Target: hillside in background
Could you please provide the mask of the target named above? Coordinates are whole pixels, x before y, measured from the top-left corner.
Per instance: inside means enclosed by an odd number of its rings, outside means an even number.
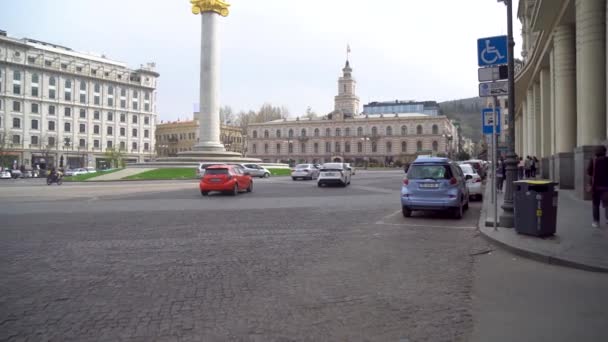
[[[482,136],[481,131],[482,122],[481,121],[481,109],[483,108],[484,100],[479,97],[474,97],[472,98],[461,99],[443,102],[439,103],[441,113],[451,119],[460,122],[461,126],[461,134],[466,137],[473,139],[476,142],[480,140]]]

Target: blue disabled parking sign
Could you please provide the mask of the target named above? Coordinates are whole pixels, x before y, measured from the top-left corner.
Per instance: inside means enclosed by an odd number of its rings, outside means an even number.
[[[492,116],[493,108],[484,108],[482,111],[482,117],[483,133],[484,135],[488,134],[492,134],[493,128],[493,114]],[[496,106],[496,133],[499,134],[501,133],[501,121],[500,108]]]
[[[478,39],[478,66],[483,67],[493,66],[496,65],[507,64],[507,36],[498,36],[492,37],[482,38]]]

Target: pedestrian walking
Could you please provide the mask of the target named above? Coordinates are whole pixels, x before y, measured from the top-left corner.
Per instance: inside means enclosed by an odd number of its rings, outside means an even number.
[[[589,177],[589,183],[585,189],[592,194],[593,220],[592,227],[599,227],[600,219],[600,202],[602,202],[605,209],[605,217],[608,222],[608,159],[606,155],[606,147],[602,146],[597,148],[594,158],[590,161],[587,169],[587,173]]]
[[[525,163],[522,157],[519,158],[518,169],[518,180],[520,180],[524,178],[524,171]]]
[[[506,169],[504,161],[501,156],[501,158],[498,162],[496,172],[496,180],[497,184],[496,184],[498,192],[502,192],[506,173]]]
[[[531,160],[530,156],[527,156],[524,162],[524,174],[525,178],[529,178],[530,176]]]
[[[530,170],[530,178],[536,178],[537,164],[538,166],[537,161],[538,161],[535,156],[533,156],[531,157]]]

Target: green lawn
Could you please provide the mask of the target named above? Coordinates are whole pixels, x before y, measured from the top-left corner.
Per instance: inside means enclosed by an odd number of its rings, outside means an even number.
[[[171,180],[192,179],[196,179],[196,170],[193,168],[162,168],[148,171],[127,177],[122,179],[131,180]]]
[[[291,174],[291,170],[289,169],[285,169],[283,168],[279,169],[267,168],[269,167],[265,168],[270,172],[272,176],[290,176]]]
[[[63,180],[69,182],[80,182],[96,177],[112,173],[123,170],[122,168],[118,168],[120,169],[115,169],[104,171],[99,171],[95,173],[90,173],[73,176],[68,177],[64,177]]]

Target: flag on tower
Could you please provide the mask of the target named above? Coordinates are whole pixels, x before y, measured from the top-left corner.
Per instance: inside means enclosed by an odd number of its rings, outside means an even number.
[[[350,53],[351,51],[350,45],[348,43],[347,45],[347,53]]]

